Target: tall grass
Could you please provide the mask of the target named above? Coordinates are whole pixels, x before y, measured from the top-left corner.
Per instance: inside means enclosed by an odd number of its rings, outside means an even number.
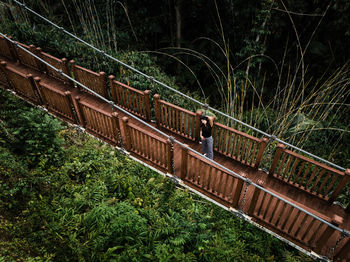
[[[205,41],[209,42],[216,47],[218,53],[222,55],[225,64],[220,64],[209,56],[196,50],[185,48],[172,47],[152,52],[172,59],[184,67],[192,74],[200,89],[205,102],[210,102],[212,94],[203,92],[203,85],[196,76],[195,71],[186,62],[187,57],[197,58],[204,66],[214,81],[215,87],[220,95],[222,103],[219,109],[232,116],[302,148],[307,145],[310,137],[328,130],[327,135],[334,136],[328,140],[334,141],[327,157],[331,158],[341,150],[342,137],[349,136],[349,121],[340,127],[338,124],[340,115],[344,112],[349,112],[350,107],[346,102],[350,95],[349,82],[349,64],[339,67],[316,80],[308,73],[304,58],[307,53],[308,47],[314,35],[327,12],[329,5],[320,17],[314,31],[303,48],[300,43],[305,42],[305,39],[301,39],[297,27],[283,2],[282,7],[287,13],[299,44],[296,50],[298,60],[293,68],[286,59],[290,44],[286,40],[284,56],[277,62],[265,54],[253,54],[239,61],[235,61],[236,57],[232,53],[230,44],[226,37],[217,5],[214,0],[218,21],[218,30],[221,37],[220,41],[204,37],[198,38],[193,42]],[[132,39],[138,41],[133,25],[126,6],[120,1],[107,0],[103,5],[99,5],[94,1],[89,0],[85,1],[75,0],[69,1],[61,0],[64,9],[72,30],[92,44],[104,50],[120,51],[118,46],[120,39],[119,34],[127,31],[132,33]],[[35,26],[29,18],[28,13],[11,5],[11,12],[18,22]],[[258,136],[260,135],[241,125],[218,116],[218,120],[245,132]],[[118,27],[116,16],[122,9],[129,23],[129,29]],[[36,2],[51,20],[57,20],[52,10],[44,0]],[[279,80],[273,85],[269,84],[268,74],[264,70],[264,64],[272,63],[274,78]],[[251,65],[263,57],[265,62],[259,65],[259,70],[253,69]],[[95,63],[101,60],[96,57],[91,57]],[[270,12],[273,7],[274,0],[268,7]],[[264,38],[257,35],[255,41]],[[350,164],[350,160],[344,159],[346,163]],[[264,28],[266,25],[266,18],[263,23]],[[78,34],[83,31],[83,35]]]

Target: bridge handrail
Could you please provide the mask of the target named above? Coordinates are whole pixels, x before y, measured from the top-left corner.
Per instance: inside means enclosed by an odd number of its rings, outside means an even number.
[[[322,223],[328,225],[330,229],[326,231],[328,232],[324,232],[323,236],[329,235],[333,234],[329,230],[332,230],[339,231],[342,236],[350,237],[350,232],[344,229],[339,228],[337,224],[333,224],[318,216],[312,213],[284,198],[254,182],[242,176],[209,158],[199,153],[185,144],[177,140],[163,132],[159,130],[150,124],[135,116],[126,110],[114,104],[114,102],[107,99],[90,89],[68,75],[61,72],[62,75],[66,77],[71,81],[75,83],[88,91],[92,93],[103,101],[110,104],[113,107],[140,122],[144,125],[155,131],[163,136],[168,138],[171,143],[176,143],[183,148],[197,155],[199,155],[211,163],[221,168],[230,174],[244,181],[247,187],[251,185],[255,187],[256,191],[258,189],[282,201],[296,209],[316,219]],[[22,49],[27,52],[45,64],[60,73],[60,71],[51,65],[47,63],[39,57],[24,48]],[[4,37],[9,41],[13,41],[1,33],[0,34]],[[15,43],[18,47],[22,48],[21,46]]]
[[[107,78],[109,79],[110,87],[112,98],[112,100],[120,106],[145,119],[149,121],[151,116],[150,115],[151,111],[150,106],[150,91],[148,90],[142,91],[129,86],[122,83],[116,80],[114,75],[111,75]]]
[[[232,120],[249,128],[269,138],[275,139],[275,140],[312,157],[327,164],[339,169],[343,171],[347,170],[345,168],[338,165],[327,160],[317,156],[307,151],[293,145],[263,131],[239,120],[218,110],[207,105],[163,83],[146,74],[123,62],[117,59],[106,53],[102,50],[97,48],[78,37],[61,27],[44,17],[39,14],[25,5],[25,4],[20,2],[16,0],[12,0],[21,7],[22,7],[29,11],[66,34],[67,34],[77,40],[86,45],[110,59],[111,59],[118,63],[139,74],[150,80],[152,82],[154,82],[170,90],[202,106],[206,107],[214,112]]]

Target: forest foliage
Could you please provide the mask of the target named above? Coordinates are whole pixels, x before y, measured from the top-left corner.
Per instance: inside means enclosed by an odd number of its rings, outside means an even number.
[[[95,1],[54,1],[48,0],[30,1],[25,2],[31,8],[73,33],[124,62],[178,90],[190,95],[258,128],[346,168],[350,166],[350,148],[345,146],[350,142],[350,130],[349,49],[346,44],[350,39],[349,2],[344,0],[314,1],[269,0],[259,1],[234,0],[190,1],[175,0],[171,1]],[[0,27],[2,32],[11,35],[17,40],[39,46],[53,55],[77,60],[78,64],[93,70],[116,75],[117,79],[141,90],[150,89],[152,95],[158,93],[170,102],[195,111],[198,106],[162,87],[104,57],[52,27],[45,22],[22,9],[11,0],[2,0],[0,4]],[[236,123],[221,119],[227,124],[254,135],[260,135]]]
[[[276,1],[272,0],[170,1],[80,1],[26,0],[28,6],[120,60],[165,83],[248,123],[345,167],[350,167],[350,143],[349,76],[349,49],[346,44],[350,38],[349,2],[344,0],[330,1]],[[143,261],[305,261],[310,260],[269,235],[234,217],[229,213],[176,186],[152,171],[74,129],[68,128],[58,121],[18,100],[0,89],[0,192],[0,260],[45,261]],[[12,35],[15,40],[42,47],[44,51],[61,58],[75,59],[78,64],[90,69],[116,75],[117,79],[141,90],[151,89],[151,95],[158,93],[168,101],[195,111],[197,106],[102,56],[19,8],[12,0],[1,0],[0,5],[0,32]],[[226,122],[242,131],[251,132],[243,127]]]
[[[34,108],[5,91],[0,89],[0,117],[1,121],[0,144],[0,242],[0,261],[283,261],[306,261],[310,260],[276,238],[235,217],[228,212],[202,199],[182,188],[148,168],[132,160],[105,144],[61,122],[38,109]],[[13,116],[14,112],[20,121],[14,121]],[[18,146],[22,143],[26,143],[26,147]]]

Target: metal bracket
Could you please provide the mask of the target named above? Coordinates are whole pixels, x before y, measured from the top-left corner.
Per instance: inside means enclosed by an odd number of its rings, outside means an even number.
[[[173,136],[169,136],[169,139],[172,144],[175,142],[175,138]]]
[[[277,137],[274,135],[270,135],[268,143],[269,142],[270,143],[274,141],[276,141]]]

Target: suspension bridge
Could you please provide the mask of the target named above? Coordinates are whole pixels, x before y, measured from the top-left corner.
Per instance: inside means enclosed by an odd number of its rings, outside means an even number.
[[[60,30],[67,32],[73,37],[146,78],[191,100],[202,106],[250,128],[263,135],[261,139],[217,122],[213,125],[214,151],[214,160],[209,159],[200,153],[199,135],[201,110],[193,112],[168,102],[166,97],[160,97],[157,93],[151,97],[149,90],[141,91],[120,82],[112,75],[108,76],[103,72],[94,72],[77,64],[74,60],[60,59],[44,52],[41,48],[18,42],[0,32],[0,86],[11,91],[25,100],[48,111],[62,120],[78,126],[85,131],[110,144],[127,152],[133,157],[169,176],[178,183],[195,191],[202,196],[295,247],[314,258],[323,260],[350,261],[350,204],[346,207],[339,204],[336,199],[348,189],[350,178],[350,171],[265,133],[194,99],[189,97],[128,65],[108,55],[47,20]],[[267,147],[276,144],[272,152],[268,152]],[[20,5],[39,15],[22,4]],[[268,170],[260,168],[263,164]],[[270,160],[266,155],[271,155]]]

